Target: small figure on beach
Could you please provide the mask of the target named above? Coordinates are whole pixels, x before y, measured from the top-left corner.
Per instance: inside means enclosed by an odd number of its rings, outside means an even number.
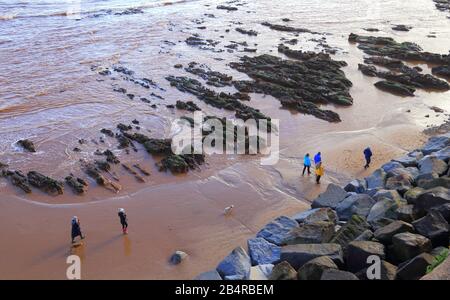
[[[72,243],[75,243],[75,238],[79,236],[80,236],[81,239],[84,239],[84,237],[82,234],[80,226],[80,222],[77,216],[75,216],[72,218],[71,225],[72,226],[71,233]]]
[[[124,208],[119,208],[118,215],[120,219],[120,224],[121,222],[123,234],[127,234],[128,222],[127,216],[125,212]]]
[[[314,163],[316,167],[320,165],[322,161],[321,156],[321,152],[318,152],[314,157]]]
[[[320,180],[323,175],[324,175],[324,170],[323,165],[320,161],[320,163],[316,165],[315,174],[316,172],[316,183],[319,184],[320,184]]]
[[[373,154],[370,148],[371,147],[367,147],[364,151],[365,161],[366,159],[366,165],[363,167],[366,169],[370,167],[371,159],[371,158]]]
[[[234,205],[231,205],[227,207],[224,209],[224,215],[228,215],[231,214],[232,211],[234,207]]]
[[[311,165],[311,162],[310,155],[308,152],[304,157],[304,166],[302,174],[302,176],[304,175],[306,170],[307,170],[309,176],[311,173],[310,169]]]

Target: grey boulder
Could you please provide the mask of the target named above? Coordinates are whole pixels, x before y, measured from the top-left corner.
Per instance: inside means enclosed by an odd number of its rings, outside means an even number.
[[[338,269],[337,265],[333,261],[332,259],[327,256],[322,256],[311,260],[304,264],[298,271],[298,280],[320,280],[323,272],[328,269]]]
[[[356,179],[354,180],[353,180],[344,187],[344,190],[348,192],[363,193],[366,191],[367,187],[366,180]]]
[[[426,156],[420,160],[418,164],[419,164],[419,168],[420,174],[434,173],[438,175],[442,175],[447,171],[448,167],[447,163],[444,161],[437,158],[433,156]]]
[[[256,237],[256,238],[249,239],[247,243],[248,245],[249,254],[251,259],[252,265],[257,265],[272,264],[280,259],[281,247],[269,242],[265,239]]]
[[[383,244],[375,242],[369,241],[353,241],[348,245],[346,255],[347,266],[348,270],[355,273],[369,266],[367,258],[374,255],[381,259],[385,259],[385,248]]]
[[[242,247],[237,247],[217,266],[216,270],[221,276],[223,278],[232,279],[229,277],[238,277],[242,279],[249,279],[251,265],[250,258]]]
[[[312,208],[329,207],[333,209],[335,209],[338,204],[347,196],[347,192],[342,188],[336,184],[330,183],[327,188],[325,192],[321,194],[312,202],[311,206]]]
[[[329,241],[333,235],[335,226],[332,222],[319,221],[315,223],[302,224],[299,228],[295,228],[291,230],[286,239],[284,240],[283,244],[304,244],[325,243]]]
[[[262,230],[258,232],[257,237],[263,238],[272,243],[278,245],[282,245],[288,236],[291,230],[298,227],[299,225],[296,221],[292,219],[285,216],[281,216],[265,226]]]
[[[422,147],[422,151],[424,155],[427,155],[445,148],[445,147],[450,146],[450,138],[447,133],[447,135],[435,136],[430,138],[426,144]]]
[[[386,176],[386,172],[382,169],[377,169],[377,170],[373,172],[370,176],[366,177],[365,179],[367,183],[367,188],[370,189],[383,188],[385,183]]]
[[[414,230],[413,226],[411,224],[401,221],[396,220],[398,221],[394,221],[388,225],[380,228],[374,232],[374,235],[376,239],[382,243],[386,244],[390,244],[392,241],[392,237],[397,234],[399,233],[408,232],[413,232]]]
[[[289,262],[290,265],[296,269],[298,269],[304,265],[307,262],[315,258],[322,256],[328,256],[332,259],[335,264],[339,265],[343,265],[343,253],[341,245],[330,243],[325,243],[323,244],[302,244],[290,245],[282,247],[281,256],[280,260]]]
[[[360,280],[354,274],[349,272],[332,269],[327,269],[322,273],[321,280]]]
[[[413,258],[418,255],[422,253],[431,251],[432,249],[431,243],[429,239],[421,235],[407,232],[394,235],[392,239],[394,255],[398,261],[403,262]]]
[[[376,201],[366,194],[355,194],[349,196],[339,203],[336,208],[336,212],[340,220],[348,220],[352,215],[356,214],[364,217],[368,217],[367,216],[371,208],[375,203]]]
[[[449,245],[450,231],[450,226],[441,214],[437,211],[432,210],[424,217],[413,222],[413,226],[418,233],[430,239],[433,246],[434,247],[442,246],[446,247]]]
[[[432,263],[434,258],[430,254],[426,253],[422,253],[415,257],[405,263],[398,269],[396,279],[405,280],[417,280],[426,274],[427,267]]]
[[[297,214],[291,217],[295,220],[299,223],[302,224],[314,223],[322,221],[331,222],[335,224],[337,223],[338,218],[336,212],[332,209],[327,207],[325,208],[317,208],[308,210]]]

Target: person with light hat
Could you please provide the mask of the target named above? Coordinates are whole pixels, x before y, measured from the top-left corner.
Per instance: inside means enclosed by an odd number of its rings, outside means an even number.
[[[127,234],[128,222],[127,216],[124,209],[123,208],[119,208],[118,213],[119,219],[120,217],[120,222],[122,226],[123,234]]]

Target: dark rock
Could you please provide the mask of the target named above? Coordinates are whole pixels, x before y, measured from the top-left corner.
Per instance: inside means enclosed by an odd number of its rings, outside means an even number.
[[[269,278],[269,280],[296,280],[297,278],[297,273],[293,267],[287,262],[283,261],[276,265],[275,265]]]
[[[172,140],[170,139],[157,139],[151,138],[149,139],[143,143],[144,146],[147,151],[148,152],[152,154],[172,154],[171,146]]]
[[[268,241],[274,244],[278,245],[282,245],[288,236],[291,230],[298,227],[298,223],[294,220],[285,216],[281,216],[265,226],[256,236],[257,237],[263,238]]]
[[[385,244],[391,244],[393,236],[399,233],[408,232],[413,232],[414,230],[413,226],[411,224],[401,221],[394,221],[388,225],[378,229],[374,233],[375,238],[379,241]]]
[[[417,187],[415,187],[409,190],[404,194],[404,198],[406,199],[409,204],[415,204],[417,199],[425,190],[423,188]]]
[[[392,93],[392,94],[404,96],[414,96],[415,89],[409,86],[396,82],[384,80],[383,81],[379,81],[374,84],[375,86],[381,90]]]
[[[426,216],[413,222],[413,226],[418,233],[430,239],[433,247],[443,246],[447,248],[449,244],[450,232],[450,226],[441,214],[437,211],[431,210]]]
[[[414,206],[409,204],[407,205],[403,205],[397,208],[395,212],[396,212],[398,220],[400,220],[409,223],[413,222],[417,217],[414,211]]]
[[[348,192],[363,193],[365,192],[367,188],[367,184],[365,180],[357,179],[356,179],[348,183],[344,188],[344,190]]]
[[[397,267],[394,265],[382,259],[381,264],[380,276],[379,280],[395,280],[397,271]],[[368,280],[367,268],[360,270],[357,274],[354,274],[361,280]],[[376,280],[376,278],[370,278],[370,280]]]
[[[224,278],[227,276],[241,276],[243,280],[248,278],[250,274],[251,263],[250,262],[250,258],[242,247],[237,247],[218,265],[216,269],[222,278]]]
[[[443,187],[449,189],[450,187],[450,178],[448,177],[437,177],[439,178],[435,178],[428,180],[420,180],[418,183],[419,187],[426,190],[438,187]]]
[[[357,215],[353,215],[351,219],[343,226],[338,230],[330,241],[332,243],[336,243],[340,245],[345,250],[348,244],[357,238],[369,228],[370,226],[363,217]]]
[[[145,179],[141,176],[128,165],[123,163],[122,162],[122,167],[129,173],[133,175],[136,179],[137,180],[141,182],[145,182]]]
[[[367,229],[358,236],[353,240],[355,241],[370,241],[372,240],[374,236],[373,232],[369,229]]]
[[[397,273],[396,278],[402,280],[419,280],[422,276],[426,274],[426,270],[428,266],[432,263],[434,258],[430,254],[426,253],[422,253],[413,258],[404,264],[398,269]]]
[[[405,167],[417,167],[418,163],[418,161],[416,157],[412,157],[408,155],[405,155],[405,156],[392,160],[401,164]]]
[[[64,186],[63,183],[46,176],[38,172],[34,171],[30,171],[27,175],[28,182],[33,186],[37,187],[43,191],[53,195],[63,194],[64,190]]]
[[[419,194],[415,202],[415,210],[420,214],[418,215],[423,215],[427,212],[429,212],[431,208],[445,204],[450,203],[450,191],[443,187],[438,187],[427,190]]]
[[[71,187],[75,194],[83,194],[87,191],[88,185],[86,181],[80,178],[78,178],[72,175],[65,177],[65,179],[66,183]]]
[[[6,177],[7,175],[10,179],[12,184],[20,188],[25,192],[27,193],[31,193],[32,191],[28,183],[27,178],[22,172],[17,170],[15,171],[8,171],[10,170],[6,171]]]
[[[398,261],[403,262],[413,258],[418,255],[422,253],[431,251],[432,249],[431,243],[429,239],[421,235],[406,232],[394,235],[392,239],[393,245],[393,249],[395,256],[398,260]]]
[[[177,101],[176,104],[176,108],[183,110],[192,111],[190,112],[199,111],[201,110],[194,102],[190,101],[185,102],[179,101]]]
[[[259,33],[253,30],[248,30],[241,28],[236,28],[236,31],[240,33],[252,36],[257,36],[258,34]]]
[[[325,192],[319,195],[319,197],[314,200],[311,205],[312,208],[329,207],[333,209],[335,209],[338,204],[347,196],[347,192],[339,186],[335,184],[331,183],[330,183],[327,188]]]
[[[337,265],[327,256],[322,256],[311,260],[304,264],[298,271],[298,280],[320,280],[323,272],[328,269],[338,269]]]
[[[395,25],[393,28],[392,26],[392,30],[399,31],[410,31],[411,28],[412,30],[412,27],[410,26],[408,26],[400,24],[399,25]]]
[[[383,245],[379,243],[375,242],[367,241],[354,241],[349,244],[347,248],[346,255],[347,267],[349,271],[353,272],[357,272],[363,269],[368,267],[367,258],[372,255],[376,255],[381,259],[385,259],[385,250]]]
[[[268,22],[264,22],[260,25],[266,26],[273,30],[287,32],[300,33],[304,33],[319,34],[321,33],[311,31],[311,30],[303,28],[297,28],[289,26],[274,24]]]
[[[379,201],[385,198],[387,198],[395,201],[400,204],[401,202],[405,202],[404,201],[400,195],[397,190],[390,190],[384,189],[380,189],[371,197],[377,201]]]
[[[337,215],[338,213],[339,220],[346,220],[350,219],[352,215],[357,215],[367,217],[371,208],[375,203],[376,201],[366,194],[354,194],[356,195],[351,195],[346,198],[337,205],[336,209]]]
[[[373,205],[371,209],[367,218],[367,221],[372,224],[384,218],[395,219],[397,218],[397,214],[396,211],[399,206],[397,202],[394,200],[386,198],[381,198],[383,199],[378,200],[378,202]]]
[[[403,165],[400,163],[395,161],[391,161],[383,165],[381,168],[382,169],[387,173],[392,171],[398,168],[403,168]]]
[[[334,234],[334,223],[330,222],[321,221],[314,223],[303,224],[298,228],[293,228],[283,242],[283,244],[293,245],[298,244],[304,244],[325,243],[329,241]]]
[[[450,78],[450,65],[443,65],[441,66],[437,66],[432,68],[432,73],[435,75],[442,76],[440,77]]]
[[[447,222],[448,223],[450,224],[450,203],[445,203],[447,204],[444,204],[434,207],[429,211],[434,212],[439,212],[444,218]]]
[[[302,244],[290,245],[282,247],[280,261],[287,261],[293,268],[298,269],[304,265],[307,262],[315,258],[322,256],[329,256],[332,261],[339,266],[343,266],[343,256],[342,247],[337,244],[329,244],[326,243],[322,244]]]
[[[16,143],[25,149],[26,150],[30,152],[36,152],[36,149],[34,144],[31,140],[25,139],[24,140],[20,140]]]
[[[257,265],[272,264],[279,261],[281,252],[281,247],[271,243],[262,238],[254,238],[248,240],[248,249],[252,264],[253,265]]]
[[[360,280],[354,274],[349,272],[332,269],[328,269],[323,272],[320,280]]]
[[[170,260],[170,264],[171,263],[175,265],[180,264],[182,261],[188,257],[188,254],[182,251],[175,251],[175,253],[171,256]]]
[[[120,163],[120,161],[115,155],[112,151],[108,150],[105,150],[103,153],[106,157],[107,162],[114,163],[112,164],[116,164]]]
[[[232,11],[236,11],[239,9],[236,7],[229,6],[223,5],[218,5],[216,8],[216,9],[225,10],[229,12]]]

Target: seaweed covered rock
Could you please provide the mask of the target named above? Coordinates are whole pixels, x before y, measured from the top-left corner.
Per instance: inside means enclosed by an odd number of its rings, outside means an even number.
[[[286,261],[283,261],[274,266],[274,267],[270,276],[269,275],[269,280],[296,280],[297,278],[297,273],[295,269]]]
[[[386,91],[397,95],[406,96],[414,96],[415,89],[406,85],[396,82],[384,80],[382,81],[376,82],[374,85],[378,88],[384,91]]]
[[[177,101],[176,104],[176,108],[180,109],[181,110],[185,110],[190,111],[192,112],[201,110],[194,102],[190,101],[185,102],[179,101]]]
[[[353,241],[357,238],[368,229],[370,228],[370,225],[366,222],[365,218],[357,215],[353,215],[349,221],[337,231],[330,241],[330,243],[336,243],[340,245],[344,249],[346,249],[349,243]]]
[[[76,194],[83,194],[87,191],[88,185],[88,183],[84,180],[80,178],[78,178],[72,175],[70,175],[65,178],[66,183],[69,185]]]
[[[6,176],[10,178],[11,182],[13,185],[18,187],[27,193],[31,193],[32,191],[28,183],[27,178],[22,172],[18,170],[14,171],[7,170],[4,172]]]
[[[30,152],[36,152],[36,149],[34,144],[31,140],[25,139],[21,140],[20,140],[16,143],[26,150]]]
[[[335,226],[333,222],[319,221],[314,223],[303,224],[299,227],[291,230],[286,238],[283,242],[283,244],[303,244],[324,243],[328,242],[334,234],[334,228]]]
[[[333,103],[340,105],[351,105],[353,101],[349,91],[352,84],[346,77],[341,69],[346,63],[332,60],[328,55],[306,52],[294,52],[284,46],[278,49],[287,53],[295,53],[297,60],[286,60],[270,55],[262,55],[254,57],[243,56],[240,62],[230,63],[231,67],[250,76],[255,81],[234,81],[234,86],[241,92],[248,93],[253,92],[271,95],[279,100],[284,107],[291,108],[303,113],[313,115],[318,118],[333,122],[340,121],[339,115],[333,111],[320,109],[318,105],[322,104]]]
[[[323,272],[328,269],[338,269],[337,265],[333,261],[332,259],[327,256],[322,256],[313,259],[304,264],[298,271],[298,280],[320,280]]]
[[[53,179],[38,172],[34,171],[31,171],[27,173],[27,177],[28,181],[31,185],[36,187],[42,190],[43,191],[53,195],[63,194],[64,192],[64,186],[62,182]]]

